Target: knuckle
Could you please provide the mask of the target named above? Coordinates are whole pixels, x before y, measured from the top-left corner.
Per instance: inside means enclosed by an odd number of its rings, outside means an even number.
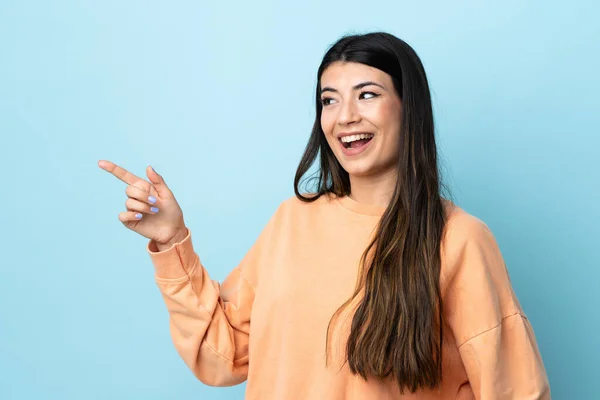
[[[141,190],[147,191],[149,188],[149,183],[146,181],[142,179],[140,179],[135,182],[135,186]]]
[[[134,189],[132,185],[128,185],[126,188],[125,193],[129,196],[131,196],[133,193]]]

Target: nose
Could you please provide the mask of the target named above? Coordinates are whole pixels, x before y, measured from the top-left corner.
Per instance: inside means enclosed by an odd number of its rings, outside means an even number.
[[[360,115],[357,109],[356,104],[352,101],[342,102],[338,116],[338,123],[341,125],[347,125],[361,121],[360,120]]]

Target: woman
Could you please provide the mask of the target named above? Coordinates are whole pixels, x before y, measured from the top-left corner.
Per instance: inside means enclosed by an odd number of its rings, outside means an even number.
[[[247,380],[247,399],[550,399],[549,384],[531,325],[520,307],[494,236],[483,222],[441,197],[429,86],[423,66],[411,46],[388,33],[374,33],[343,37],[328,50],[318,71],[315,124],[294,180],[296,196],[282,203],[237,268],[220,284],[211,280],[193,247],[190,230],[185,225],[181,209],[162,177],[148,167],[148,182],[105,160],[99,166],[127,182],[127,210],[118,216],[127,227],[150,239],[148,250],[156,271],[156,280],[169,310],[171,333],[177,351],[199,380],[211,386],[230,386]],[[321,165],[311,194],[302,195],[298,186],[317,157]]]

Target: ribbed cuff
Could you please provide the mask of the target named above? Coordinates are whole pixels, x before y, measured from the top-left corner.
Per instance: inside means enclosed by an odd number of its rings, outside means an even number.
[[[194,250],[191,237],[191,230],[188,228],[187,236],[180,242],[174,244],[169,248],[159,252],[156,243],[151,239],[147,246],[147,250],[155,269],[156,277],[160,279],[175,279],[189,276],[199,259]]]

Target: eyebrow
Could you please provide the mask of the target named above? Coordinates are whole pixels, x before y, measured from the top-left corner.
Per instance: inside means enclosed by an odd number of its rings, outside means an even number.
[[[385,90],[385,89],[382,85],[372,81],[366,81],[353,86],[353,90],[358,90],[366,86],[368,86],[372,85],[377,86]],[[321,94],[327,91],[334,92],[338,92],[337,90],[331,87],[324,87],[320,90]]]

